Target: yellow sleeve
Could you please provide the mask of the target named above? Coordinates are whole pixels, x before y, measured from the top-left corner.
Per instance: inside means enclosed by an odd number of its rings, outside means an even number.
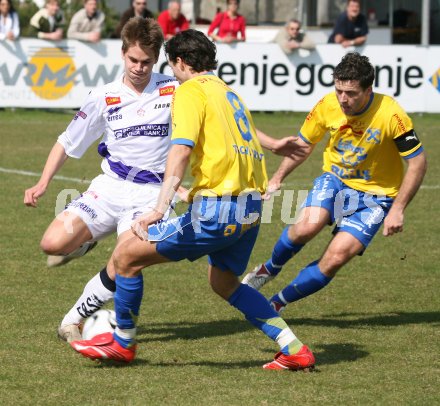
[[[323,138],[327,131],[326,125],[323,112],[325,108],[325,97],[317,103],[307,116],[300,130],[299,135],[304,141],[310,144],[316,144]]]
[[[172,135],[171,139],[172,144],[180,144],[193,146],[197,143],[199,135],[205,119],[205,113],[206,97],[200,86],[195,82],[189,81],[178,87],[174,95],[172,106]]]
[[[391,132],[393,136],[393,140],[399,137],[413,129],[413,124],[411,119],[395,100],[392,107],[390,124],[391,128]]]

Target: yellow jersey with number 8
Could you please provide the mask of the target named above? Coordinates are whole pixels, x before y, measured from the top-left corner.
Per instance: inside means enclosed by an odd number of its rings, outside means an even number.
[[[265,157],[256,135],[255,127],[249,111],[239,96],[220,79],[212,73],[195,77],[183,83],[175,92],[172,107],[172,144],[181,144],[190,146],[194,149],[191,158],[191,172],[194,180],[190,194],[191,199],[196,194],[215,197],[226,195],[238,196],[241,192],[256,191],[264,193],[267,186],[267,177],[265,163]]]

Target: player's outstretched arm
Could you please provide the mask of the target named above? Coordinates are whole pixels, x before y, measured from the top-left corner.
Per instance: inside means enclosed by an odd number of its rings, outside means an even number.
[[[36,207],[38,199],[45,193],[50,182],[53,177],[67,160],[68,156],[65,152],[64,147],[60,143],[56,142],[49,154],[40,179],[37,184],[30,188],[25,191],[24,200],[24,205],[32,207]]]
[[[310,155],[314,149],[314,145],[307,143],[300,138],[299,137],[296,141],[297,147],[292,155],[284,158],[281,163],[279,167],[272,177],[269,182],[268,191],[270,193],[280,189],[281,184],[285,177],[289,175],[292,171],[306,160]]]
[[[182,186],[179,186],[176,192],[178,196],[183,202],[188,203],[189,203],[189,196],[190,190]]]
[[[262,147],[269,150],[278,155],[288,156],[293,158],[295,153],[298,148],[298,144],[297,143],[298,137],[290,136],[279,139],[273,138],[269,136],[257,128],[256,131],[257,137]]]
[[[408,167],[397,196],[396,197],[389,212],[384,221],[383,236],[389,236],[403,231],[404,217],[404,211],[407,206],[415,195],[420,187],[427,169],[427,162],[425,153],[423,152],[415,157],[407,160]]]

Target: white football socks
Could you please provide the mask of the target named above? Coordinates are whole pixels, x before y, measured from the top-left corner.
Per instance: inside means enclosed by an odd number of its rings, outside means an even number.
[[[114,298],[114,292],[105,287],[102,281],[101,272],[106,272],[105,269],[94,276],[86,285],[82,294],[74,305],[65,316],[61,322],[61,326],[73,324],[79,324],[102,307],[105,303]]]

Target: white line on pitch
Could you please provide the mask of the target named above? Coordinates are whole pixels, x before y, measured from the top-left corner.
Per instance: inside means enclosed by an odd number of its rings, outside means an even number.
[[[41,173],[39,173],[27,171],[20,170],[10,169],[0,167],[0,172],[7,173],[22,175],[24,176],[39,177],[41,176]],[[75,178],[67,177],[59,175],[55,175],[52,179],[70,181],[80,183],[87,183],[87,184],[91,183],[91,181],[86,179]]]
[[[28,171],[4,168],[0,167],[0,172],[7,173],[15,174],[24,176],[39,177],[41,176],[41,173],[39,173]],[[86,179],[75,178],[67,177],[59,175],[55,175],[52,179],[70,181],[80,183],[90,184],[91,182],[90,180]],[[181,183],[184,187],[189,187],[191,183],[186,181]]]
[[[41,173],[20,170],[10,169],[0,167],[0,172],[16,174],[25,176],[40,177]],[[61,176],[56,174],[53,179],[59,180],[63,180],[81,183],[86,183],[88,184],[92,182],[86,179],[74,178]],[[422,185],[420,189],[440,189],[440,185]],[[305,187],[304,185],[298,184],[288,183],[284,183],[283,186],[295,186],[297,187],[301,186]],[[184,186],[189,186],[189,182],[183,182]]]

